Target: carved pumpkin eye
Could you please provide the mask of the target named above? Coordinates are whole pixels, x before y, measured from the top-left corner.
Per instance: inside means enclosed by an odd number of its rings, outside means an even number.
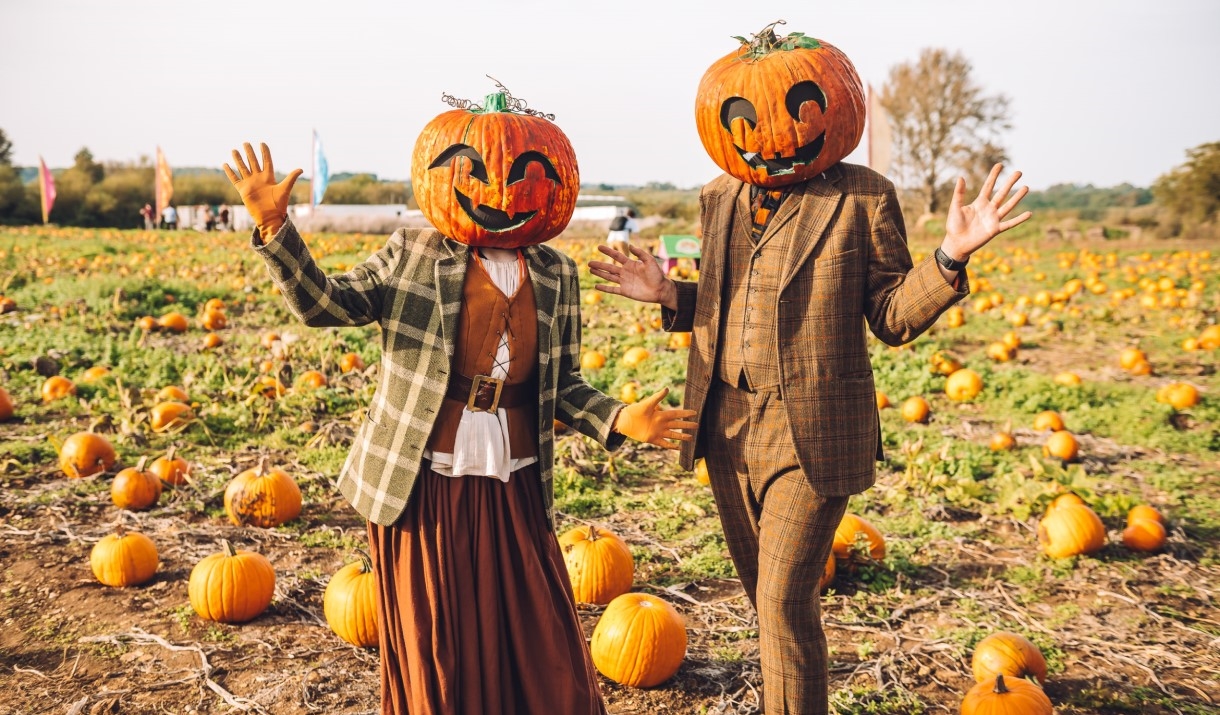
[[[542,167],[546,178],[551,180],[562,187],[563,183],[557,171],[549,159],[539,151],[526,151],[515,159],[508,174],[506,185],[511,185],[525,179],[527,170],[530,163],[539,163]]]
[[[808,101],[816,102],[824,114],[827,108],[827,102],[826,95],[818,84],[810,80],[806,80],[793,85],[786,94],[785,101],[787,110],[793,119],[800,121],[800,108],[802,104]]]
[[[752,103],[742,97],[730,97],[722,104],[720,116],[722,127],[731,132],[731,124],[735,119],[740,118],[747,122],[750,128],[755,129],[757,122],[757,113]]]
[[[485,165],[478,151],[472,147],[461,143],[452,145],[446,149],[429,165],[429,169],[442,167],[455,158],[464,157],[468,159],[472,165],[469,173],[470,177],[475,179],[486,185],[490,183]]]

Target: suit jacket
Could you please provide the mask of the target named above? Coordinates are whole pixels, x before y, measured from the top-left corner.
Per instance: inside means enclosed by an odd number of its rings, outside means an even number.
[[[357,326],[377,322],[381,329],[380,383],[338,478],[340,491],[363,517],[378,524],[393,525],[405,509],[423,459],[423,452],[447,389],[470,248],[431,229],[401,229],[391,236],[383,249],[342,275],[326,276],[315,263],[292,223],[288,221],[275,239],[262,246],[255,230],[253,247],[265,260],[271,277],[285,297],[290,311],[308,327]],[[578,274],[573,260],[551,247],[540,245],[524,248],[537,306],[539,402],[538,453],[545,506],[553,525],[553,424],[556,418],[613,450],[623,443],[624,436],[611,432],[613,418],[624,404],[597,391],[582,379],[579,359],[581,332]]]
[[[795,186],[774,217],[768,231],[794,231],[779,288],[776,324],[781,397],[789,420],[798,461],[817,492],[826,496],[841,496],[866,490],[875,481],[875,461],[880,458],[880,424],[864,327],[865,320],[876,336],[891,346],[909,342],[930,327],[944,310],[970,292],[963,272],[956,288],[946,282],[932,256],[915,267],[907,246],[904,223],[892,182],[864,167],[839,162],[819,176]],[[663,311],[667,331],[693,331],[683,406],[702,413],[714,375],[724,278],[723,268],[731,231],[749,231],[751,217],[742,182],[724,174],[706,185],[701,193],[702,253],[698,283],[678,282],[678,310]],[[683,443],[680,457],[683,468],[692,469],[695,458],[704,454],[706,440],[717,438],[699,430],[694,441]]]

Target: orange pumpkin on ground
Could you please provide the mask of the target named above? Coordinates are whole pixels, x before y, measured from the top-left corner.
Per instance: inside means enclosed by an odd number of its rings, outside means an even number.
[[[162,492],[162,482],[156,475],[143,469],[147,457],[141,457],[136,467],[123,469],[116,474],[111,486],[112,501],[119,509],[138,510],[148,509],[156,504]]]
[[[267,469],[265,457],[257,468],[244,471],[231,480],[224,493],[224,505],[231,522],[237,526],[247,525],[266,528],[275,527],[299,517],[302,505],[300,489],[290,475],[280,469]]]
[[[997,674],[1017,678],[1034,677],[1039,684],[1046,684],[1047,664],[1041,651],[1031,642],[1019,634],[1002,631],[987,636],[976,645],[972,657],[972,672],[977,683],[993,681]]]
[[[994,681],[978,683],[967,693],[961,705],[960,711],[961,715],[1053,715],[1053,704],[1038,685],[1018,678],[1006,678],[1002,675],[997,675]]]
[[[378,645],[377,586],[377,582],[369,556],[362,552],[359,561],[346,565],[333,575],[325,589],[323,603],[325,618],[332,631],[345,641],[359,647],[366,648]]]
[[[634,582],[634,559],[627,544],[613,532],[590,525],[581,525],[566,532],[558,539],[577,603],[589,603],[605,606],[616,597],[629,591]]]
[[[992,451],[1010,451],[1016,447],[1016,439],[1009,431],[1001,431],[992,435],[989,442],[989,446]]]
[[[1161,513],[1156,509],[1149,505],[1137,505],[1129,510],[1126,523],[1130,524],[1137,519],[1149,519],[1164,523],[1164,519]]]
[[[226,540],[222,540],[222,551],[204,558],[193,567],[188,582],[188,594],[191,605],[199,616],[208,620],[224,623],[244,623],[260,615],[270,604],[274,595],[275,571],[269,561],[260,554],[247,551],[238,551]]]
[[[72,381],[59,375],[49,377],[45,380],[41,388],[41,398],[44,403],[48,403],[76,394],[76,386]]]
[[[199,322],[201,328],[210,331],[221,330],[227,326],[227,317],[222,311],[216,310],[212,310],[204,313]]]
[[[666,681],[678,671],[685,657],[687,641],[684,619],[669,603],[655,596],[638,593],[624,593],[610,602],[595,626],[590,647],[593,662],[600,673],[616,682],[633,687],[650,687]]]
[[[159,556],[155,545],[146,535],[136,532],[128,532],[120,525],[114,533],[104,537],[95,544],[90,553],[90,566],[97,580],[106,586],[115,587],[123,587],[142,584],[153,578],[159,564]]]
[[[341,356],[339,360],[340,369],[342,373],[347,373],[354,370],[359,371],[365,369],[365,363],[359,355],[350,351]]]
[[[192,408],[185,403],[174,401],[157,403],[150,411],[150,426],[154,432],[161,432],[184,426],[195,417]]]
[[[175,401],[184,403],[189,401],[188,395],[182,388],[172,385],[161,388],[157,393],[155,399],[159,402]]]
[[[81,478],[108,471],[117,460],[117,455],[112,445],[104,436],[91,432],[80,432],[70,436],[61,446],[59,457],[59,463],[62,471],[70,478]]]
[[[326,376],[322,373],[316,370],[310,370],[301,374],[297,381],[298,386],[308,389],[316,389],[326,387],[328,383]]]
[[[925,399],[920,396],[913,396],[905,400],[901,408],[901,414],[904,420],[913,423],[925,423],[928,419],[930,415],[930,407]]]
[[[169,312],[157,320],[157,325],[163,329],[178,333],[185,332],[189,327],[189,321],[185,316],[177,312]]]
[[[203,343],[203,349],[213,349],[222,345],[223,345],[224,341],[220,336],[213,332],[209,332],[204,336]]]
[[[582,369],[590,370],[599,369],[605,366],[606,358],[604,354],[596,350],[593,350],[582,353],[581,357],[581,365]]]
[[[646,348],[640,347],[633,347],[624,352],[622,359],[622,364],[627,367],[632,368],[636,367],[643,363],[650,357],[650,353]]]
[[[954,401],[970,401],[979,395],[983,388],[982,377],[972,370],[964,368],[956,371],[947,378],[945,385],[945,394]]]
[[[0,387],[0,421],[6,421],[12,418],[15,413],[15,405],[9,393],[2,387]]]
[[[95,382],[108,376],[111,372],[110,368],[105,366],[94,366],[85,370],[80,377],[81,381],[88,383]]]
[[[1077,555],[1094,553],[1104,547],[1106,540],[1106,529],[1099,517],[1089,507],[1082,504],[1069,503],[1048,511],[1046,515],[1040,520],[1037,531],[1038,539],[1047,555],[1053,558],[1064,558]]]
[[[1144,552],[1156,552],[1163,548],[1167,539],[1167,533],[1164,525],[1160,520],[1145,518],[1138,518],[1130,520],[1122,535],[1122,541],[1125,546],[1133,550]]]
[[[1079,443],[1073,434],[1065,430],[1059,430],[1050,435],[1043,447],[1044,456],[1057,458],[1065,462],[1071,462],[1077,459],[1079,452]]]
[[[164,483],[176,486],[186,483],[189,476],[189,466],[185,459],[176,456],[176,448],[171,446],[165,455],[154,460],[149,468],[149,472],[156,476]]]
[[[1034,429],[1040,431],[1057,431],[1065,429],[1065,424],[1063,419],[1057,412],[1050,410],[1039,413],[1035,418],[1033,424]]]
[[[833,553],[836,558],[847,560],[851,558],[853,547],[859,538],[863,537],[867,541],[871,558],[878,561],[884,559],[886,552],[886,547],[884,537],[878,529],[866,520],[854,514],[845,513],[835,532],[833,547]]]

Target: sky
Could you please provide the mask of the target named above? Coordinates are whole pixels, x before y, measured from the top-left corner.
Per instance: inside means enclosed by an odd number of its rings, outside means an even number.
[[[412,146],[424,124],[447,108],[440,100],[442,92],[477,100],[495,88],[489,74],[540,110],[551,113],[574,145],[583,183],[701,185],[719,173],[698,140],[693,115],[695,91],[706,67],[738,45],[730,36],[752,34],[778,18],[788,21],[780,30],[805,32],[845,51],[865,82],[880,87],[896,64],[914,61],[925,47],[961,52],[973,64],[973,78],[986,94],[1007,95],[1013,128],[1002,136],[1010,161],[1034,190],[1062,183],[1146,186],[1185,161],[1188,148],[1220,140],[1220,41],[1220,1],[1203,0],[1026,0],[1010,3],[946,0],[903,0],[747,3],[723,0],[586,2],[527,0],[407,1],[223,0],[195,3],[136,0],[0,0],[0,125],[13,143],[15,164],[67,167],[82,146],[99,161],[133,162],[162,148],[171,166],[220,166],[243,141],[269,143],[278,171],[310,166],[311,130],[320,133],[331,172],[372,172],[385,179],[408,179]],[[847,160],[865,163],[862,147]]]

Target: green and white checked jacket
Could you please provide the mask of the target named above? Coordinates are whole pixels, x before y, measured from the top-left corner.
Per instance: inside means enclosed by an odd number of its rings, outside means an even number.
[[[423,459],[423,453],[448,384],[470,248],[431,229],[400,229],[391,236],[384,248],[346,273],[327,277],[317,265],[290,220],[265,247],[254,230],[252,245],[262,257],[293,314],[309,327],[361,326],[377,321],[381,329],[382,345],[379,385],[338,478],[339,490],[364,518],[384,526],[395,523],[407,505]],[[581,318],[577,267],[569,257],[543,244],[524,248],[538,311],[539,461],[546,511],[553,527],[553,420],[560,420],[612,450],[619,448],[625,437],[610,430],[616,414],[625,404],[594,389],[580,375]]]

